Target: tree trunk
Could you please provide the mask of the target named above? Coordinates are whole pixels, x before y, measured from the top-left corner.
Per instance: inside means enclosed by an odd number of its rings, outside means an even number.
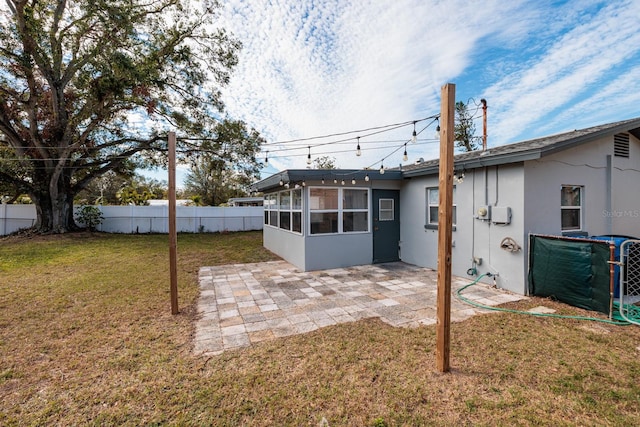
[[[34,227],[36,232],[43,233],[64,233],[78,229],[75,223],[73,213],[73,205],[74,193],[70,184],[70,179],[64,175],[59,175],[56,180],[54,176],[49,178],[50,185],[47,190],[40,189],[29,193],[36,207],[37,219]]]

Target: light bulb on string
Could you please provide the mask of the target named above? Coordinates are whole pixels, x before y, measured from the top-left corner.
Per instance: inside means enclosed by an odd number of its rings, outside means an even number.
[[[308,148],[309,152],[308,150],[307,162],[306,160],[307,165],[311,165],[311,160],[310,149],[310,145]]]
[[[325,184],[325,180],[324,177],[322,177],[321,182],[323,184]]]
[[[282,177],[279,182],[279,185],[282,186],[284,185],[284,183],[282,179]]]
[[[441,129],[439,123],[439,119],[440,118],[436,117],[437,124],[436,128],[435,139],[439,139],[440,137],[440,133]]]
[[[368,174],[366,174],[364,180],[367,182],[369,182],[370,179]]]
[[[345,183],[344,179],[343,178],[341,181],[341,185],[343,185],[344,187]]]
[[[304,187],[306,186],[306,182],[307,181],[303,180],[301,185]]]
[[[266,151],[265,155],[265,159],[264,163],[267,164],[268,164],[268,155],[269,151]]]
[[[355,185],[356,183],[356,181],[354,177],[351,181],[352,185]]]
[[[417,141],[417,134],[415,126],[416,125],[416,121],[414,121],[413,124],[413,130],[411,140],[412,143],[416,143]]]
[[[381,163],[381,166],[379,172],[381,175],[385,173],[385,171],[383,163]]]
[[[408,156],[406,148],[406,142],[404,145],[405,147],[403,157],[403,161],[408,161]]]
[[[357,156],[361,156],[361,148],[359,143],[360,137],[357,137],[357,147],[356,154]]]

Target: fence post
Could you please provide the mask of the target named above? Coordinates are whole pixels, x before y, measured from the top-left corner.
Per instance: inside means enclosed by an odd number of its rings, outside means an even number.
[[[1,214],[0,215],[0,219],[2,219],[2,234],[3,236],[7,234],[6,229],[6,225],[7,219],[6,221],[7,213],[7,204],[5,203],[1,203],[0,205],[1,209],[0,210]]]

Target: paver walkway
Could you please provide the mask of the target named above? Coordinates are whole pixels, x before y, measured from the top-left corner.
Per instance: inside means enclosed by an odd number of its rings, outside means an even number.
[[[198,302],[199,317],[196,326],[194,351],[199,354],[219,354],[226,350],[246,346],[263,341],[312,331],[322,327],[377,316],[383,321],[395,327],[412,327],[436,323],[437,271],[400,262],[307,272],[302,272],[284,260],[260,263],[227,265],[214,267],[202,267],[198,276],[201,292]],[[465,291],[464,296],[480,303],[491,306],[527,298],[479,284]],[[469,306],[452,296],[451,321],[460,321],[476,314],[489,311]],[[453,293],[470,281],[454,277],[452,284]]]

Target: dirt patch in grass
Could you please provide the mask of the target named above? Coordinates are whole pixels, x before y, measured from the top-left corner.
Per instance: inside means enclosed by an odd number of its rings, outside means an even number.
[[[640,425],[640,328],[502,313],[478,316],[452,326],[451,373],[441,375],[435,371],[435,327],[394,328],[374,319],[333,326],[305,334],[271,341],[213,357],[196,357],[192,352],[194,305],[198,294],[197,273],[200,266],[273,260],[277,257],[262,248],[261,232],[178,236],[180,315],[170,315],[167,235],[122,235],[88,234],[25,239],[2,239],[0,252],[0,424],[5,425],[296,425],[318,426],[324,417],[330,426],[499,425]],[[550,301],[536,298],[508,306],[523,309],[544,305],[570,315],[595,314]]]

